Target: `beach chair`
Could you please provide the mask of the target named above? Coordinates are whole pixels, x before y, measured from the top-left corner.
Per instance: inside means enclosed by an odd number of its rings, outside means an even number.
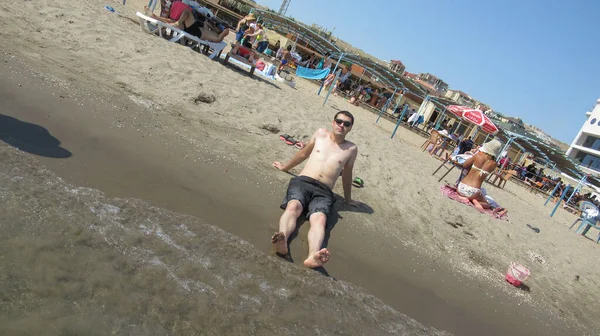
[[[230,59],[233,59],[248,66],[250,66],[250,70],[249,75],[253,75],[256,66],[255,63],[249,61],[249,60],[242,56],[235,54],[230,50],[226,55],[223,61],[223,64],[226,65],[228,64]],[[240,49],[246,50],[250,52],[254,52],[254,51],[243,46],[239,46],[239,50]]]
[[[578,234],[584,235],[588,232],[590,228],[595,228],[600,230],[600,226],[598,224],[600,213],[600,211],[593,203],[586,201],[580,203],[579,209],[582,211],[580,217],[575,220],[569,229],[573,228],[577,222],[581,221],[581,223],[575,232]],[[596,240],[597,245],[600,241],[600,232]],[[596,214],[592,218],[589,213]]]
[[[455,168],[461,169],[460,170],[460,175],[457,182],[461,182],[459,181],[466,176],[466,172],[461,165],[454,161],[448,156],[447,156],[446,160],[444,160],[440,166],[432,173],[432,177],[434,175],[443,167],[447,169],[445,173],[438,179],[438,183],[439,182],[445,177]],[[450,166],[447,166],[448,163],[450,163]]]
[[[506,170],[504,171],[496,172],[492,173],[488,179],[488,182],[495,186],[499,187],[499,188],[503,189],[506,184],[506,183],[511,177],[516,175],[516,171],[514,170]],[[498,182],[498,185],[496,185],[496,182]]]
[[[430,134],[430,137],[423,143],[421,147],[423,150],[424,152],[429,146],[429,145],[433,144],[434,146],[437,145],[441,138],[441,136],[437,130],[432,130]]]
[[[197,45],[199,50],[202,50],[201,46],[207,46],[214,51],[208,56],[211,60],[221,55],[222,50],[228,45],[224,42],[212,42],[206,41],[185,32],[168,24],[147,16],[139,12],[135,13],[140,19],[140,24],[143,30],[164,38],[163,33],[167,29],[173,32],[173,36],[168,40],[171,42],[176,42],[183,43],[186,39]]]

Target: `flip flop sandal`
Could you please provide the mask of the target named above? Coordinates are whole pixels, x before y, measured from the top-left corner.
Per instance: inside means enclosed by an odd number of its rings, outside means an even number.
[[[286,143],[286,144],[291,146],[296,144],[297,142],[297,141],[293,139],[290,135],[285,134],[281,134],[279,137],[280,139]]]
[[[294,146],[299,149],[302,150],[305,146],[305,144],[301,141],[299,141],[295,143]]]
[[[364,181],[360,178],[358,177],[354,179],[352,184],[353,184],[355,187],[360,188],[364,187]]]

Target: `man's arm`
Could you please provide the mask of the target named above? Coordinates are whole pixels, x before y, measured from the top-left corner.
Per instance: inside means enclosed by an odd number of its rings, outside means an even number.
[[[277,161],[273,163],[274,167],[285,172],[286,172],[298,165],[308,158],[312,152],[315,144],[315,137],[316,133],[315,133],[308,144],[301,150],[296,153],[285,165]]]
[[[343,169],[342,176],[342,181],[345,201],[349,204],[354,205],[358,205],[353,202],[351,197],[352,185],[353,169],[354,163],[356,159],[358,151],[356,146],[352,148],[352,152],[350,157],[346,163]]]
[[[242,24],[246,22],[245,18],[244,18],[239,21],[238,22],[238,23],[235,30],[237,33],[240,29]]]

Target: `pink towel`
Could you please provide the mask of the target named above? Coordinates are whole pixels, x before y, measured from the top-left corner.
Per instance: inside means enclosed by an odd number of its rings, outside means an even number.
[[[461,200],[455,187],[448,185],[441,185],[440,188],[441,193],[451,199],[456,201],[470,206],[476,209],[480,212],[488,215],[494,218],[499,219],[507,220],[507,213],[501,216],[497,213],[490,209],[479,209],[475,207],[473,203],[469,201],[465,201]]]

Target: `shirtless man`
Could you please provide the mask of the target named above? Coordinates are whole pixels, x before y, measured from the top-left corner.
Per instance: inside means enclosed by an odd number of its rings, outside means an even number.
[[[352,128],[354,120],[352,114],[346,111],[341,111],[336,114],[332,123],[332,132],[325,129],[318,129],[313,135],[309,143],[301,150],[285,165],[279,162],[274,162],[273,167],[286,172],[308,159],[307,163],[298,176],[291,179],[288,187],[286,196],[280,207],[285,210],[279,221],[279,231],[272,236],[272,242],[277,252],[283,255],[288,254],[288,241],[290,234],[294,231],[298,217],[307,209],[306,217],[310,223],[310,229],[308,233],[309,250],[308,257],[304,262],[305,267],[314,268],[324,265],[330,259],[330,252],[325,248],[321,248],[324,240],[327,217],[330,213],[334,200],[334,196],[332,190],[343,168],[342,179],[345,201],[352,206],[357,206],[361,203],[351,200],[352,171],[358,150],[356,145],[344,139]]]
[[[290,45],[288,45],[284,51],[282,53],[282,59],[277,71],[277,73],[284,69],[285,65],[289,63],[292,59],[291,50],[292,50],[292,46]]]

